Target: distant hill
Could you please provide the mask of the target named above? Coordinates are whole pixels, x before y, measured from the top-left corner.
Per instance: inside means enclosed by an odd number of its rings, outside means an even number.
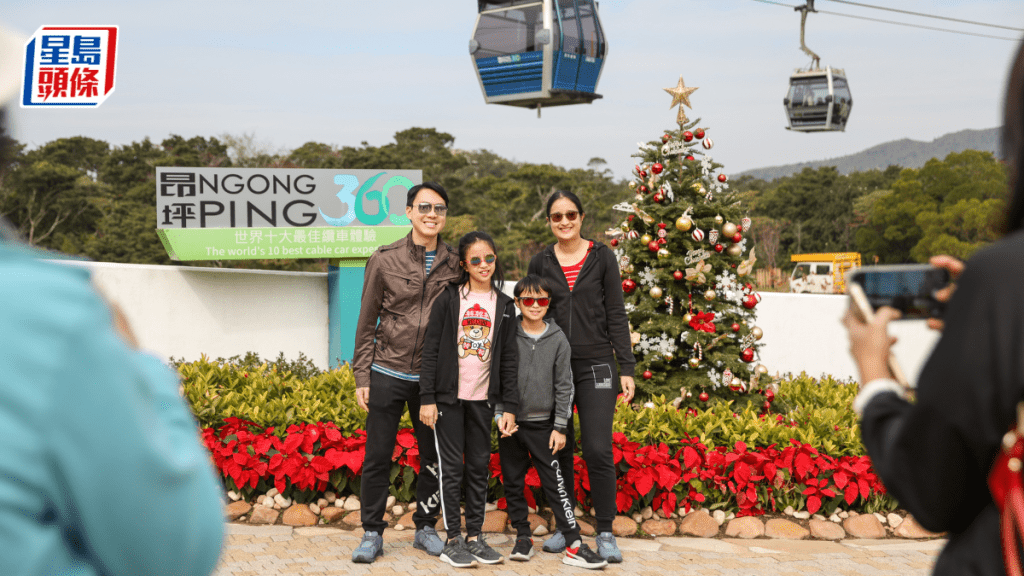
[[[755,169],[743,172],[739,176],[748,175],[768,181],[802,171],[806,167],[815,168],[827,166],[836,166],[841,174],[874,169],[883,169],[891,165],[897,165],[909,168],[919,168],[932,158],[942,159],[951,152],[958,152],[969,149],[989,151],[999,155],[999,128],[978,130],[967,129],[944,135],[930,142],[926,142],[904,139],[884,143],[855,154],[824,160]]]

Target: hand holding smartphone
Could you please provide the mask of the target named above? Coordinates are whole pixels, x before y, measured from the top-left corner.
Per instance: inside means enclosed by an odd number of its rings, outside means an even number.
[[[868,299],[863,289],[859,283],[854,282],[850,282],[847,289],[851,303],[850,308],[858,319],[864,323],[869,323],[873,321],[874,317],[874,309]],[[902,386],[909,389],[911,386],[905,375],[894,354],[891,351],[888,356],[887,363],[890,372],[894,380]]]

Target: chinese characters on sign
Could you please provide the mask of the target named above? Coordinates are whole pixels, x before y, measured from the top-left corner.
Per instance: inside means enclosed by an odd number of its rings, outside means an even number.
[[[43,26],[37,30],[26,45],[25,72],[21,107],[95,107],[100,105],[114,90],[118,26]]]

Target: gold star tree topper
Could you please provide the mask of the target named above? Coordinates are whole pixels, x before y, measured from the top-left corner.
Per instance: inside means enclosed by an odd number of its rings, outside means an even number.
[[[683,105],[692,109],[689,98],[690,94],[699,89],[698,87],[686,87],[682,76],[680,76],[676,87],[663,89],[674,97],[669,108],[679,105],[679,111],[677,117],[677,123],[681,126],[686,123],[688,119],[684,111]]]

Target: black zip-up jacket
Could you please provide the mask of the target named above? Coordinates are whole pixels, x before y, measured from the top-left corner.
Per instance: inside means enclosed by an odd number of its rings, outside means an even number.
[[[621,374],[625,376],[634,376],[636,360],[633,355],[618,263],[612,250],[599,242],[593,243],[571,292],[554,251],[554,245],[549,246],[532,258],[528,270],[529,274],[536,274],[548,280],[552,290],[550,307],[545,318],[554,320],[565,333],[571,345],[573,359],[593,359],[606,357],[614,350]]]
[[[451,283],[438,297],[433,306],[426,331],[420,377],[420,396],[422,405],[432,405],[438,402],[453,404],[458,400],[459,370],[457,344],[459,334],[460,286]],[[492,406],[502,402],[506,411],[515,415],[518,411],[519,398],[517,382],[518,372],[518,352],[516,340],[516,318],[514,301],[508,296],[498,291],[492,330],[491,361],[488,394],[488,403]]]

